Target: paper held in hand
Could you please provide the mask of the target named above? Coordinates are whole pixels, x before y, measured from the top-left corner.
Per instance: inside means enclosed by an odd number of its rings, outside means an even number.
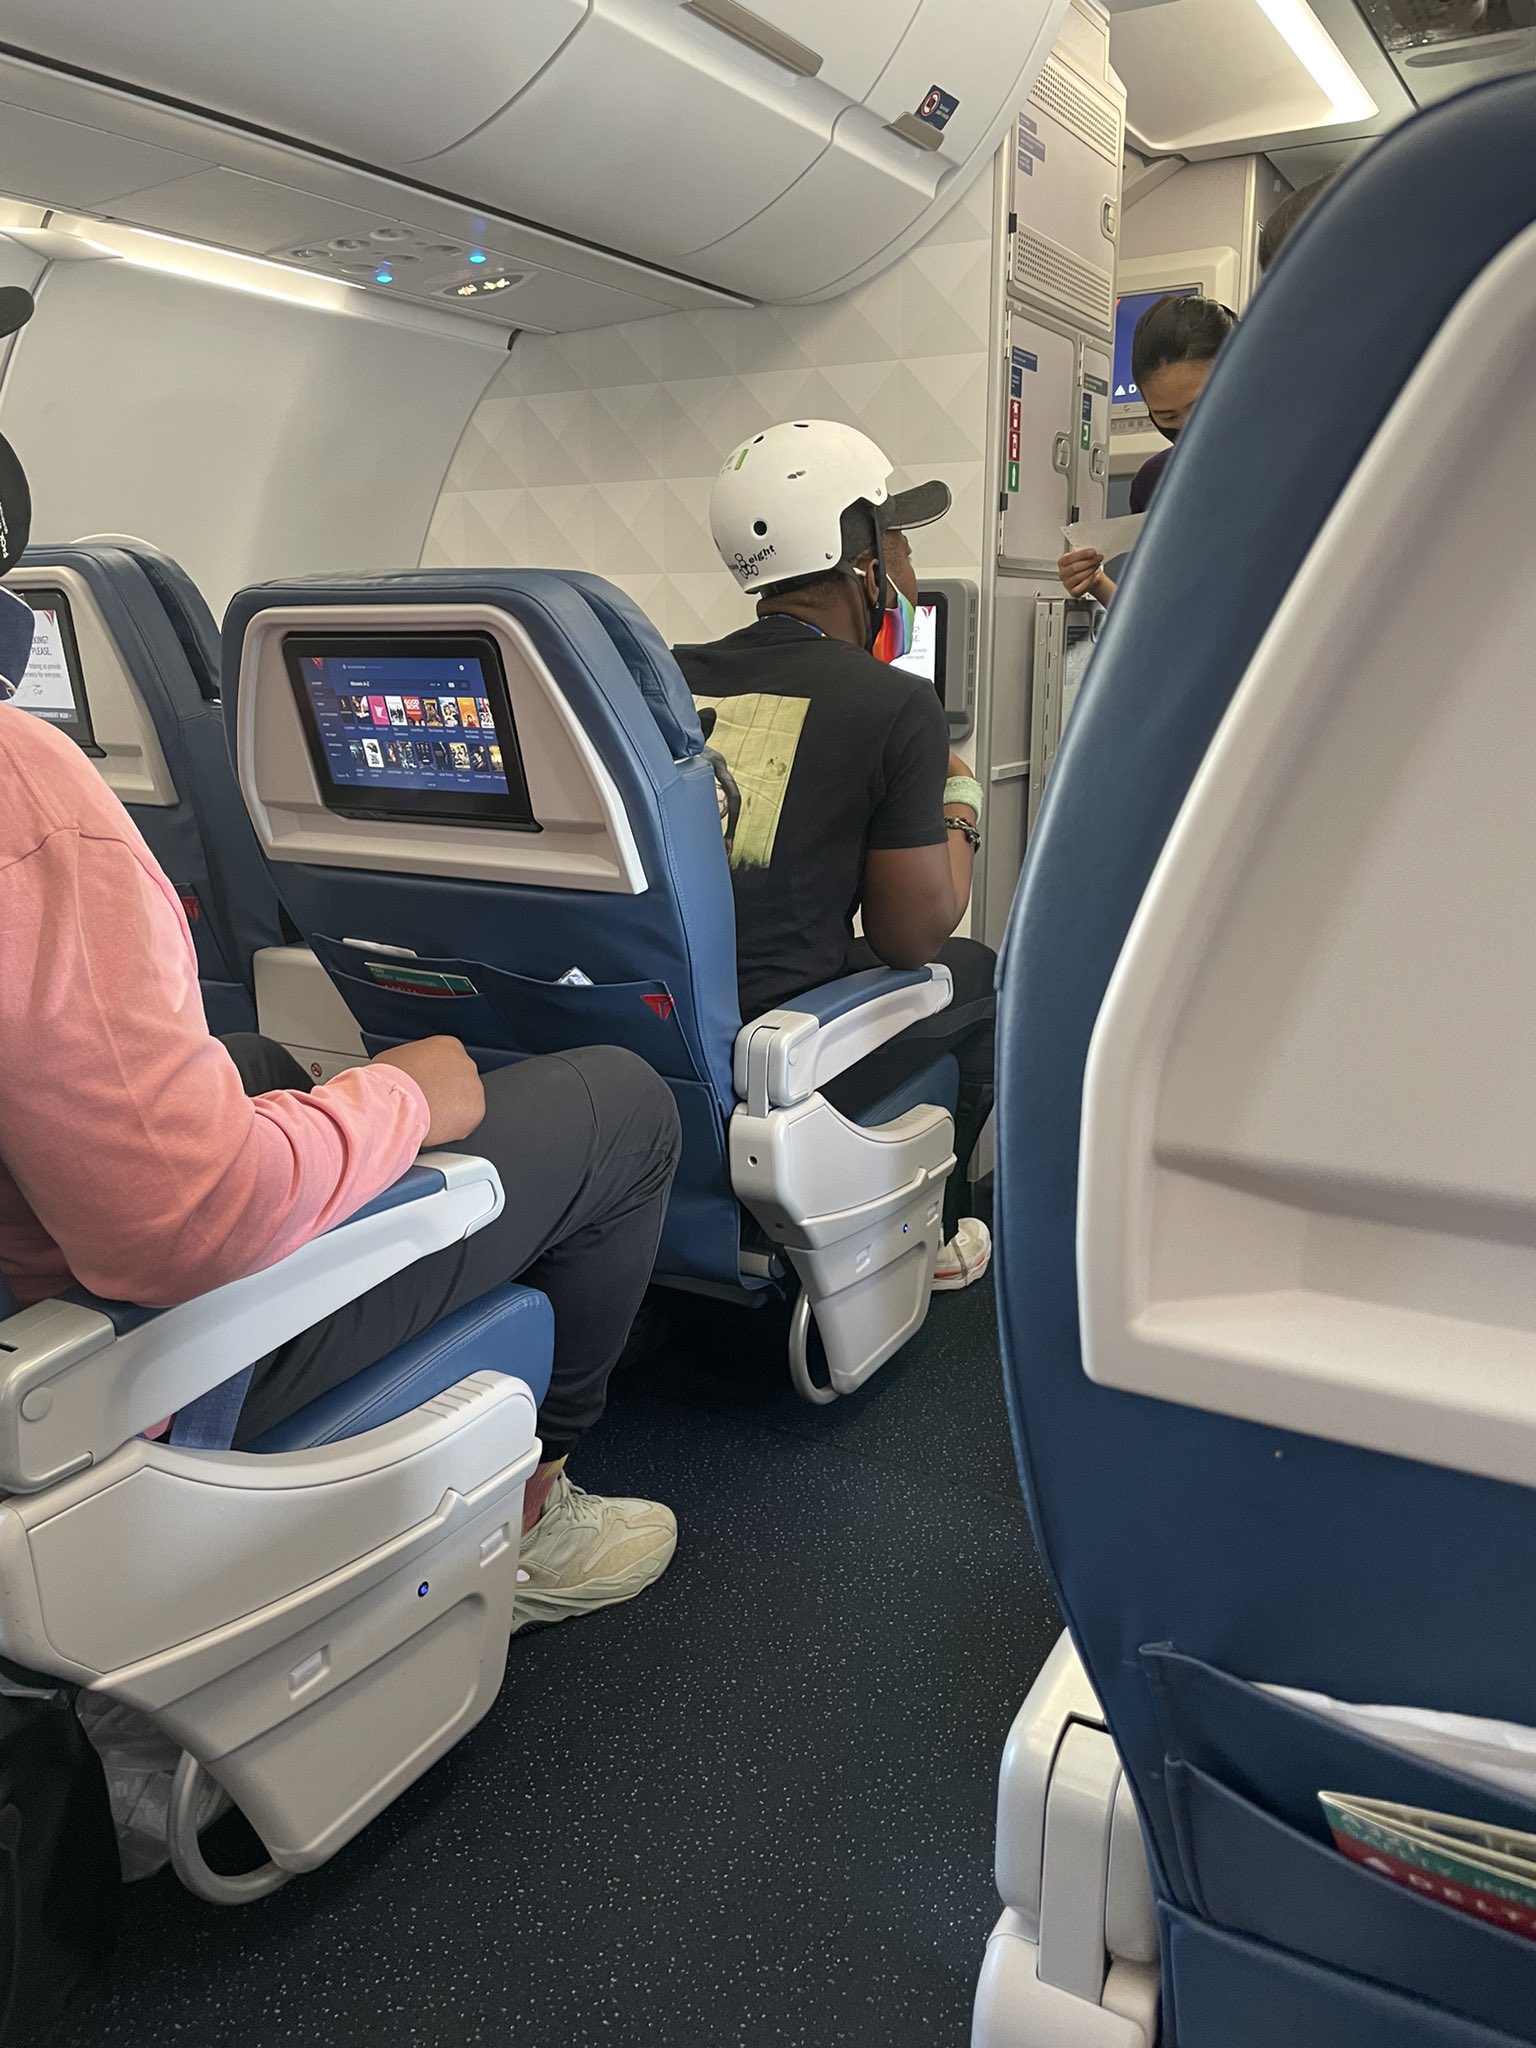
[[[1115,518],[1081,520],[1062,528],[1069,550],[1094,549],[1109,561],[1129,553],[1139,535],[1145,520],[1146,514],[1133,514]]]

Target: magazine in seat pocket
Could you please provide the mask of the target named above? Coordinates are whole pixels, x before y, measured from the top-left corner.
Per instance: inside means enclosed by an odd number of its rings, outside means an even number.
[[[313,948],[349,1008],[371,1052],[393,1044],[440,1035],[455,1037],[477,1055],[494,1053],[499,1026],[496,1011],[477,984],[468,975],[432,972],[420,961],[373,956],[318,936]]]

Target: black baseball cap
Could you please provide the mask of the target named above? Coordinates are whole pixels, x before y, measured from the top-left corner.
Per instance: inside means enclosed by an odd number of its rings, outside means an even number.
[[[26,474],[12,446],[0,435],[0,577],[10,571],[28,543],[31,520],[31,496]],[[19,287],[4,287],[0,289],[0,340],[23,328],[34,312],[33,294]]]
[[[882,530],[912,530],[935,522],[947,514],[951,507],[952,496],[948,485],[939,480],[931,480],[904,491],[891,494],[878,509]]]
[[[24,288],[13,287],[0,287],[0,339],[6,338],[26,325],[32,316],[35,306],[33,295]]]

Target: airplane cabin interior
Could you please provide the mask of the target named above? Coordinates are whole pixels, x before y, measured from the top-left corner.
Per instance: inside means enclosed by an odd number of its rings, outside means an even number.
[[[1523,1624],[1536,1560],[1536,986],[1530,932],[1536,249],[1536,0],[661,0],[219,1],[0,0],[0,1970],[0,2048],[379,2042],[623,2048],[1509,2048],[1536,2043],[1536,1675]]]

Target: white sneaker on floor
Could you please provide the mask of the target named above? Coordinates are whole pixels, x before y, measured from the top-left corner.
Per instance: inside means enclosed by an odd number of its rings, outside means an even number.
[[[593,1495],[574,1485],[562,1471],[554,1484],[540,1520],[522,1539],[512,1633],[531,1623],[549,1624],[632,1599],[666,1571],[676,1548],[677,1526],[671,1510],[656,1502]]]
[[[935,1260],[932,1283],[933,1291],[961,1291],[983,1278],[990,1268],[992,1254],[992,1241],[988,1226],[978,1218],[964,1218],[960,1222],[955,1236],[939,1250]]]

